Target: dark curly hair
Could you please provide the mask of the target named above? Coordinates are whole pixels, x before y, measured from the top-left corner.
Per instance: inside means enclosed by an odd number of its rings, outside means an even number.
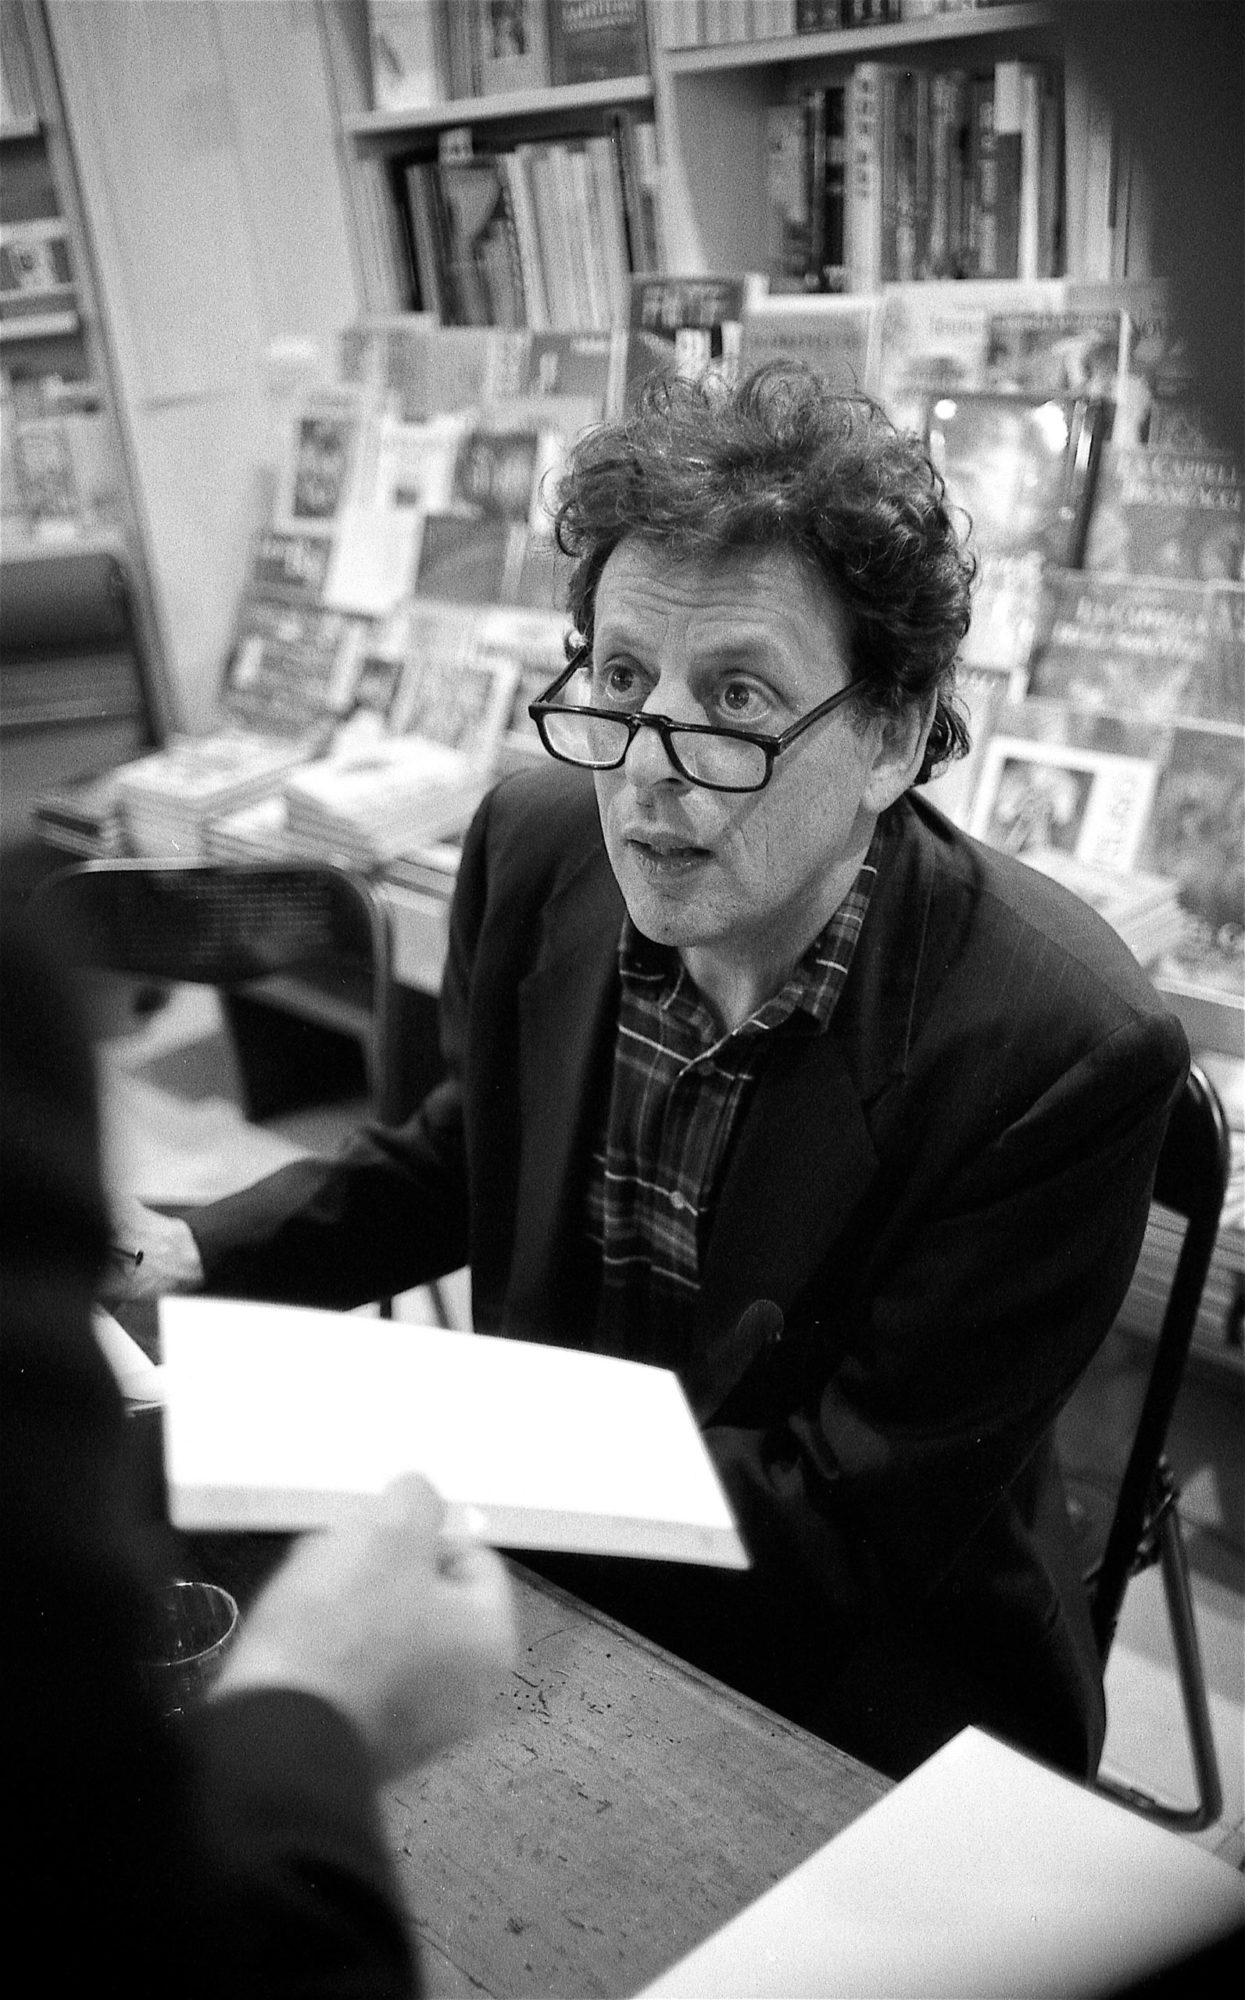
[[[596,591],[606,561],[622,540],[636,535],[677,559],[711,560],[739,549],[785,548],[814,567],[846,612],[851,665],[866,711],[890,713],[937,693],[934,721],[917,783],[970,748],[967,725],[954,693],[957,651],[969,625],[974,560],[963,547],[946,501],[944,483],[916,437],[898,431],[877,403],[861,395],[838,393],[804,366],[774,363],[730,388],[719,378],[650,378],[630,415],[587,433],[574,448],[554,509],[557,546],[572,561],[567,606],[582,641],[592,643]]]

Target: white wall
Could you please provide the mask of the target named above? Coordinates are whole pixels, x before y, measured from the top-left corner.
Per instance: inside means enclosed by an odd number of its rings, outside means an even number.
[[[95,259],[123,429],[129,449],[177,726],[200,730],[210,721],[251,541],[269,501],[267,359],[272,342],[308,339],[330,355],[335,334],[359,309],[318,7],[310,0],[47,0],[46,11]]]

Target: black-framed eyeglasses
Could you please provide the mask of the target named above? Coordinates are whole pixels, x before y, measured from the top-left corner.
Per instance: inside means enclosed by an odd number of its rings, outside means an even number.
[[[565,670],[527,711],[535,722],[544,748],[558,760],[599,771],[621,767],[636,733],[645,726],[656,730],[672,766],[689,782],[708,789],[732,792],[759,791],[770,782],[775,759],[811,726],[859,692],[859,683],[851,682],[777,735],[716,728],[712,725],[680,723],[662,715],[639,711],[628,713],[594,707],[585,702],[562,703],[558,698],[575,678],[590,673],[590,654],[585,646],[574,655]]]

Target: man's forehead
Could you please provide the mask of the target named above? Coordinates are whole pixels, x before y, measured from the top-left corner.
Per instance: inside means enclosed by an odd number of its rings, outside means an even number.
[[[821,643],[840,641],[846,627],[842,610],[829,584],[805,559],[785,548],[745,548],[709,554],[675,552],[636,535],[619,544],[604,566],[597,591],[595,610],[598,636],[643,626],[650,617],[701,617],[715,629],[715,643],[728,638],[739,652],[785,648],[794,637],[816,634]]]

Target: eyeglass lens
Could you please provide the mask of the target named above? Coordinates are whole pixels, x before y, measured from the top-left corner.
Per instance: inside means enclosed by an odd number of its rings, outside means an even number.
[[[677,762],[686,777],[700,783],[730,789],[752,789],[764,784],[767,774],[767,758],[764,749],[741,738],[725,734],[702,733],[672,726],[669,733]],[[543,721],[549,746],[561,757],[599,769],[616,767],[626,755],[630,733],[628,720],[580,712],[573,707],[544,714]]]

